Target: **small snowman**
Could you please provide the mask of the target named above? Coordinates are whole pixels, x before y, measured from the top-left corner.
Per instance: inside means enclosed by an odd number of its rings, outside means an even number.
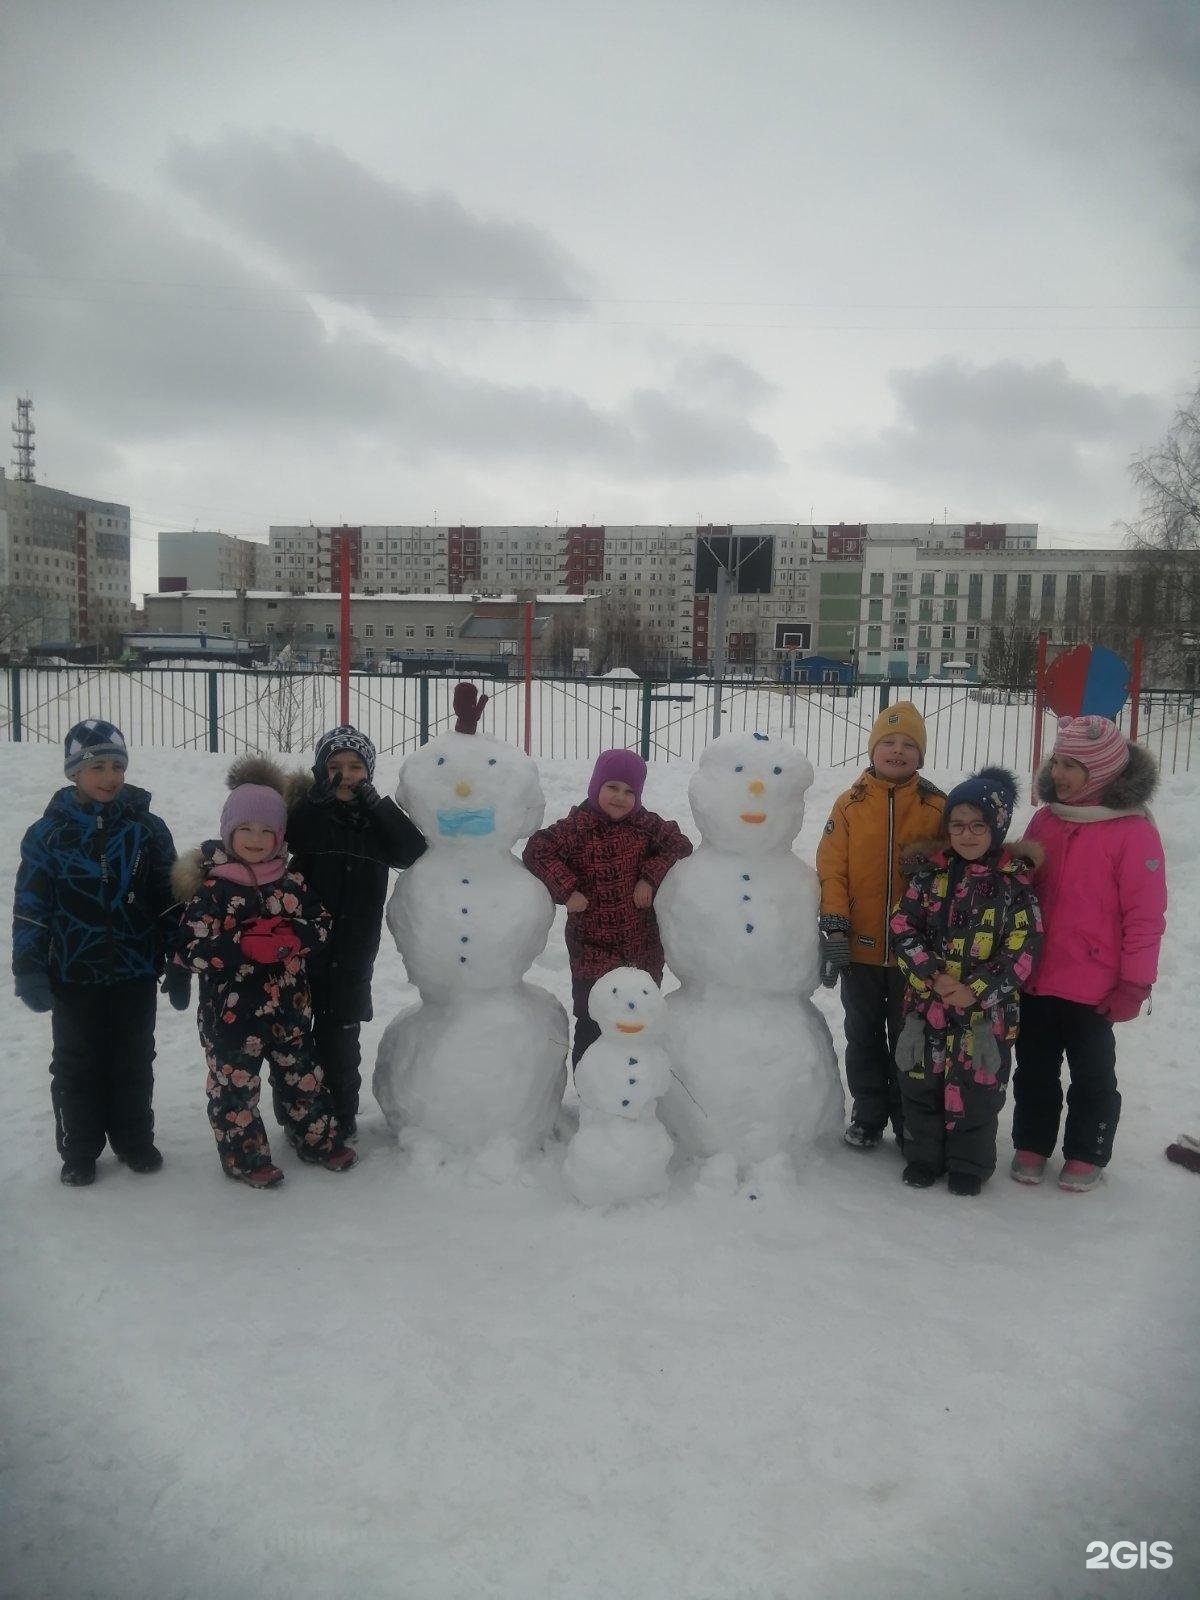
[[[673,1150],[672,1141],[657,1116],[656,1104],[670,1082],[670,1064],[659,1036],[665,1016],[665,1002],[656,983],[644,970],[622,966],[596,980],[587,1002],[590,1015],[601,1028],[601,1036],[585,1052],[575,1070],[575,1081],[581,1104],[580,1127],[567,1152],[563,1172],[569,1190],[584,1205],[601,1206],[645,1199],[664,1193],[669,1185],[667,1169]]]
[[[842,1126],[843,1098],[830,1031],[810,999],[819,977],[818,928],[819,890],[816,872],[791,849],[804,819],[804,796],[814,777],[812,766],[796,748],[754,732],[723,735],[705,749],[689,786],[689,800],[703,842],[691,856],[671,869],[655,902],[669,968],[681,979],[681,988],[667,999],[672,1078],[662,1104],[663,1121],[683,1149],[694,1156],[732,1158],[741,1170],[784,1160],[823,1134],[836,1134]]]
[[[567,1015],[547,990],[522,980],[544,947],[555,912],[548,891],[515,859],[511,848],[540,825],[546,806],[534,762],[519,750],[475,730],[485,700],[469,684],[455,688],[456,730],[411,753],[402,766],[396,798],[424,833],[429,849],[401,878],[388,904],[387,923],[422,1000],[392,1020],[378,1045],[373,1091],[393,1132],[417,1129],[461,1151],[481,1152],[490,1145],[520,1157],[541,1142],[553,1127],[566,1081]]]

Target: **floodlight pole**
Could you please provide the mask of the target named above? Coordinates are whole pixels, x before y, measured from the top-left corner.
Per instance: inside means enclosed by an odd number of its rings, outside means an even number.
[[[725,563],[717,562],[714,616],[715,640],[712,661],[712,738],[717,739],[721,733],[723,681],[726,672],[727,638],[727,618],[732,585],[732,576]]]
[[[343,528],[340,543],[340,612],[339,713],[341,725],[349,724],[350,612],[350,553],[348,535]]]

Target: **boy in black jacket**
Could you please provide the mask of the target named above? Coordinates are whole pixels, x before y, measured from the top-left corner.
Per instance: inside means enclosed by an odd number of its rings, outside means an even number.
[[[157,976],[162,969],[165,926],[160,920],[174,903],[169,880],[176,849],[165,823],[149,811],[150,794],[124,782],[129,755],[120,729],[102,719],[87,719],[71,729],[65,739],[64,772],[73,783],[54,794],[43,817],[24,834],[14,902],[13,969],[17,996],[33,1011],[52,1013],[51,1090],[63,1184],[90,1186],[107,1139],[118,1158],[138,1174],[158,1171],[163,1160],[153,1141],[152,1095]],[[188,974],[179,972],[168,979],[172,1003],[182,1009],[188,1002]]]
[[[408,868],[426,850],[423,834],[392,799],[379,795],[373,785],[376,751],[371,739],[351,726],[341,725],[324,734],[317,744],[311,782],[305,773],[292,777],[286,838],[294,863],[334,919],[328,959],[321,973],[313,975],[314,1049],[325,1076],[343,1137],[354,1137],[361,1084],[360,1024],[372,1019],[371,978],[379,944],[389,868]]]

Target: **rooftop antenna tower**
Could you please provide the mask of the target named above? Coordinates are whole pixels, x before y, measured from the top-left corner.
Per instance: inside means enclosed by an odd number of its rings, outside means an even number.
[[[17,400],[17,419],[12,425],[16,453],[12,463],[17,469],[17,481],[31,483],[35,482],[33,437],[36,430],[31,417],[34,402],[27,396]]]

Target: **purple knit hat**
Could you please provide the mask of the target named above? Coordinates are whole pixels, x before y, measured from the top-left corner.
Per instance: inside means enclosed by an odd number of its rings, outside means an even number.
[[[274,830],[277,851],[281,849],[286,829],[287,815],[284,800],[277,790],[266,785],[247,783],[233,789],[225,802],[220,818],[220,835],[226,850],[232,850],[232,835],[238,827],[249,824],[260,824]]]
[[[641,808],[641,797],[647,774],[646,762],[636,752],[623,748],[603,751],[597,760],[589,783],[588,800],[593,806],[597,806],[601,787],[607,782],[614,781],[625,783],[634,791],[636,802],[632,815]]]
[[[1076,804],[1084,803],[1099,796],[1113,779],[1125,769],[1130,759],[1130,747],[1126,738],[1111,720],[1097,715],[1087,715],[1074,718],[1061,718],[1058,724],[1053,753],[1073,759],[1086,768],[1089,780],[1074,800]]]

